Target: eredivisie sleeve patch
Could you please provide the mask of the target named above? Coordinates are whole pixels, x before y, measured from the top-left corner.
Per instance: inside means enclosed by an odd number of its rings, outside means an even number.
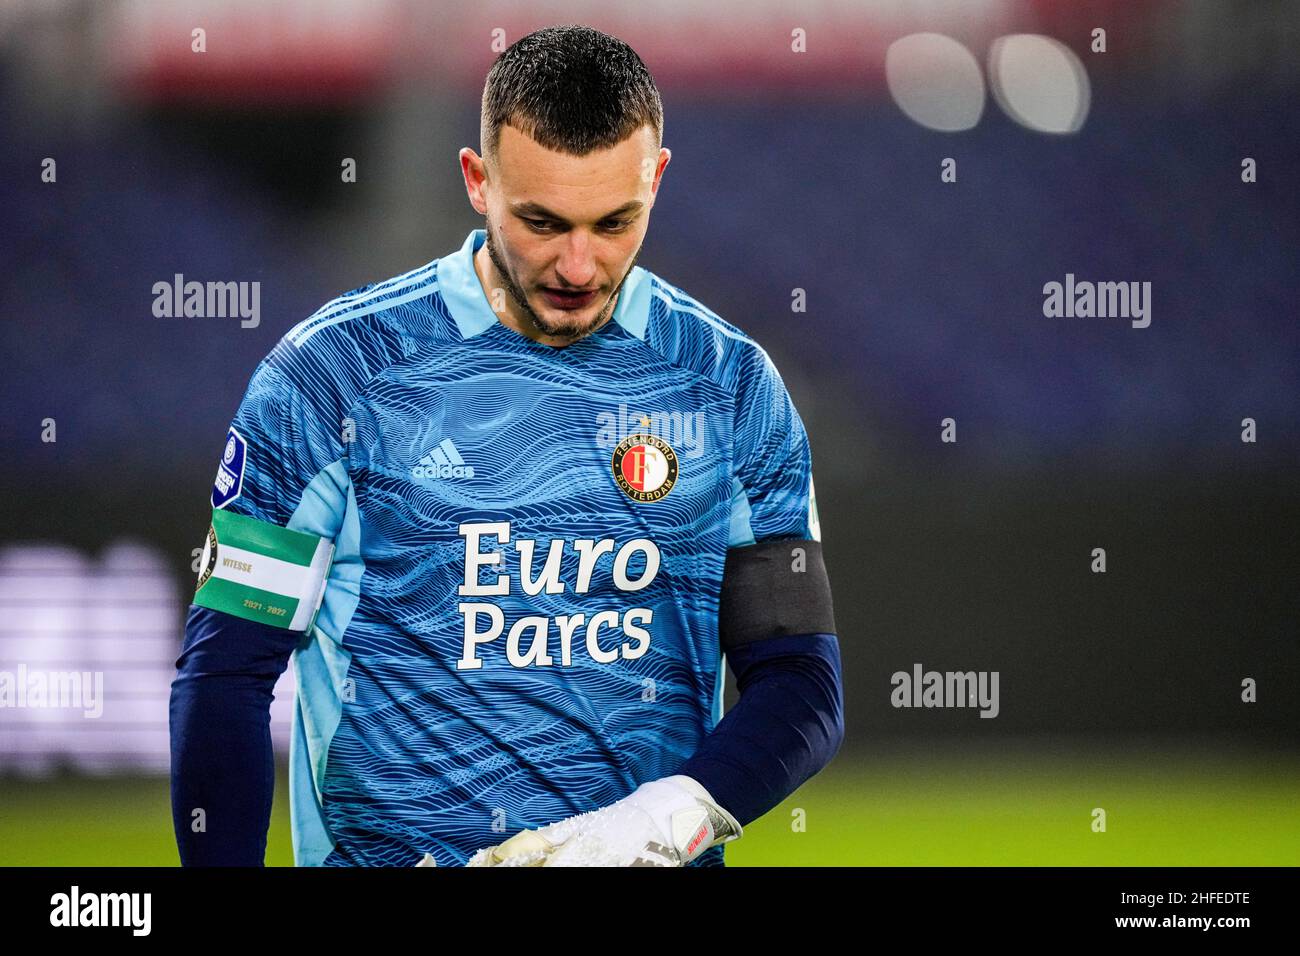
[[[194,604],[296,632],[310,629],[322,600],[334,546],[327,539],[224,510],[215,508],[200,564],[200,574]]]

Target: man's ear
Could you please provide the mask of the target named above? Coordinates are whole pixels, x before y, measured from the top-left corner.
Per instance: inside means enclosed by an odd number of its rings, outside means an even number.
[[[487,173],[486,162],[469,147],[463,147],[459,153],[459,157],[462,173],[470,202],[475,211],[482,215],[487,215],[487,204],[484,192],[484,185],[487,180]]]
[[[655,173],[651,188],[652,201],[656,195],[664,172],[671,158],[671,151],[666,148],[661,148]]]

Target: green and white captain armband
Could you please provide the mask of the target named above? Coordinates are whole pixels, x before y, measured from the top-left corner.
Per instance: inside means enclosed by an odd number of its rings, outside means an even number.
[[[292,530],[271,523],[215,508],[201,560],[194,604],[293,631],[309,631],[320,608],[334,550],[332,542],[316,535]]]

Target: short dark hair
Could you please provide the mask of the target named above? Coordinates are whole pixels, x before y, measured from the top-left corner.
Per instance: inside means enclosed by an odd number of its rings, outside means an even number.
[[[512,126],[546,148],[578,156],[614,146],[648,123],[654,129],[658,144],[662,146],[663,114],[659,92],[647,68],[632,48],[619,39],[586,26],[568,25],[543,28],[521,38],[500,54],[489,72],[483,93],[481,115],[481,145],[486,154],[496,154],[503,125]]]

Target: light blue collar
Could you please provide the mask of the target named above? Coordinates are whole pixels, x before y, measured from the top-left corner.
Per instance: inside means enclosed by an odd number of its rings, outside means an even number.
[[[472,230],[459,250],[440,259],[437,268],[438,288],[463,338],[467,339],[484,331],[498,322],[473,265],[473,257],[486,239],[485,229]],[[630,334],[644,340],[650,310],[651,280],[649,272],[637,265],[623,284],[612,318]]]

